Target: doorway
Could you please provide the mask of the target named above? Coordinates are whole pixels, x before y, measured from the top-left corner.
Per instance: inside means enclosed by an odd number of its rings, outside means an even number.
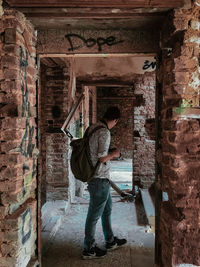
[[[145,115],[144,107],[148,100],[148,92],[145,92],[154,77],[154,84],[151,84],[152,89],[155,84],[155,73],[134,73],[133,69],[124,75],[121,69],[119,76],[112,68],[109,75],[102,73],[102,66],[109,65],[105,62],[105,58],[101,64],[99,57],[91,59],[95,61],[96,70],[86,75],[80,68],[80,66],[87,66],[82,57],[78,63],[66,59],[50,57],[42,59],[43,65],[43,81],[41,81],[41,91],[44,90],[43,107],[46,106],[48,116],[45,120],[49,126],[46,133],[48,137],[43,143],[46,147],[46,152],[50,146],[49,154],[46,153],[45,166],[48,167],[48,159],[52,165],[54,160],[52,156],[60,157],[59,164],[60,169],[66,168],[65,172],[60,175],[64,178],[56,181],[49,180],[51,187],[45,186],[46,180],[44,184],[46,196],[50,197],[47,202],[51,202],[56,203],[56,208],[60,205],[59,211],[52,216],[56,222],[54,226],[55,231],[49,241],[44,253],[51,251],[51,246],[56,239],[55,232],[59,229],[63,229],[63,220],[71,224],[65,216],[72,209],[72,217],[82,222],[82,228],[84,225],[84,215],[87,208],[83,208],[84,213],[82,213],[81,218],[75,216],[78,207],[82,207],[87,204],[87,200],[80,200],[80,194],[77,199],[77,184],[70,173],[69,162],[69,140],[59,131],[66,115],[70,110],[70,105],[73,105],[82,91],[83,85],[88,87],[88,92],[96,90],[95,98],[91,101],[90,97],[79,107],[72,123],[69,128],[70,132],[76,136],[81,138],[81,133],[92,119],[97,120],[101,117],[103,111],[107,105],[116,104],[120,106],[123,116],[122,125],[112,133],[113,145],[120,147],[122,151],[122,156],[121,160],[112,162],[112,175],[123,190],[135,189],[135,183],[145,185],[144,175],[148,181],[148,174],[140,173],[139,171],[137,177],[133,171],[138,169],[136,164],[141,164],[141,162],[136,162],[137,154],[141,147],[150,149],[149,143],[153,143],[150,136],[146,130],[148,122],[151,118],[151,114]],[[136,217],[131,219],[136,222],[140,221],[137,227],[142,230],[142,233],[151,235],[151,242],[154,243],[154,234],[151,232],[147,222],[144,223],[144,210],[141,210],[142,205],[137,207],[132,203],[126,203],[130,208],[131,214]],[[117,211],[125,208],[119,205],[125,205],[117,195],[115,198]],[[48,94],[48,90],[54,90],[53,104],[44,97]],[[126,225],[122,227],[128,231],[136,232],[130,226]],[[55,177],[53,173],[54,170],[52,166],[51,171],[51,177]],[[119,176],[120,171],[124,176],[123,181]],[[75,87],[75,91],[69,90],[69,86]],[[89,109],[85,113],[86,107],[94,107]],[[73,247],[73,241],[71,240],[69,245]],[[43,112],[43,119],[46,117],[45,112]],[[145,63],[145,58],[139,60]],[[53,66],[48,65],[53,60]],[[134,142],[137,141],[137,150]],[[124,63],[128,60],[123,58]],[[96,109],[93,101],[96,102]],[[149,111],[149,106],[145,109]],[[134,238],[133,243],[137,243]],[[129,250],[128,255],[132,255]],[[116,64],[116,55],[114,59]],[[140,217],[138,220],[138,213]],[[111,65],[115,64],[110,62]]]

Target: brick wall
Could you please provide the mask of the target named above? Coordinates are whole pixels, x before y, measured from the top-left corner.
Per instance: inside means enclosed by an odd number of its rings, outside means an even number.
[[[200,123],[199,100],[199,65],[198,61],[199,53],[199,30],[200,26],[199,15],[199,5],[195,0],[192,9],[184,10],[177,10],[170,14],[169,21],[166,21],[166,28],[163,29],[162,44],[162,52],[160,66],[158,76],[158,87],[163,95],[160,99],[164,101],[160,105],[160,117],[163,121],[159,126],[159,131],[161,132],[158,157],[159,167],[159,183],[162,190],[168,193],[169,201],[163,202],[161,206],[160,237],[159,237],[161,245],[163,266],[168,267],[175,266],[182,263],[200,265],[199,229],[200,221],[199,194],[200,184],[199,180],[200,174],[200,166],[199,162],[200,158]]]
[[[36,80],[35,49],[36,38],[34,29],[21,13],[10,9],[5,9],[4,14],[1,18],[0,25],[1,37],[0,44],[1,54],[0,58],[1,62],[0,73],[0,120],[1,130],[0,134],[1,138],[0,163],[0,188],[1,192],[0,197],[0,266],[17,266],[21,267],[27,265],[31,258],[35,256],[36,228],[36,198],[35,194],[36,182],[37,156],[37,143],[36,145],[37,131],[35,118],[36,116]]]
[[[134,93],[136,98],[135,102],[134,115],[134,149],[133,172],[134,180],[139,181],[142,187],[149,187],[155,180],[155,72],[145,73],[144,75],[140,75],[135,81],[135,88]]]
[[[106,87],[97,89],[98,101],[98,118],[101,118],[108,106],[116,105],[121,109],[122,116],[118,124],[111,130],[112,140],[111,146],[118,147],[122,153],[122,158],[133,158],[133,177],[135,181],[139,181],[142,187],[149,187],[155,180],[155,72],[150,72],[143,75],[132,75],[133,86],[129,88],[124,87],[114,88],[110,88]]]
[[[42,159],[40,160],[41,168],[40,176],[42,179],[42,194],[43,202],[53,200],[67,200],[68,198],[69,183],[68,162],[68,154],[69,138],[64,135],[61,131],[61,128],[67,116],[68,102],[67,95],[68,97],[69,71],[68,66],[59,66],[59,65],[52,67],[41,65],[41,94],[40,105],[41,115],[40,120],[41,142]]]
[[[134,91],[133,87],[128,88],[124,87],[97,87],[97,111],[98,119],[102,118],[105,112],[108,107],[113,105],[118,106],[121,112],[121,116],[120,120],[116,126],[111,130],[111,147],[117,147],[121,152],[123,158],[133,158],[133,113],[134,95]]]

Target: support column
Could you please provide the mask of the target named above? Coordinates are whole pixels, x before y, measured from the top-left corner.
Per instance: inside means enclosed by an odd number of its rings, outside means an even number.
[[[162,56],[158,76],[159,86],[163,95],[160,115],[161,123],[160,127],[161,133],[157,160],[159,163],[159,177],[158,186],[160,185],[161,190],[168,194],[168,200],[161,202],[160,232],[159,239],[161,246],[161,254],[163,266],[166,267],[176,266],[183,263],[200,265],[199,229],[200,221],[199,195],[200,185],[200,138],[200,120],[199,97],[199,86],[200,82],[199,69],[199,31],[200,27],[199,14],[199,2],[195,0],[191,9],[183,9],[174,11],[169,17],[169,21],[166,21],[166,28],[163,29],[162,44]]]
[[[0,22],[0,31],[1,35],[0,46],[1,51],[0,84],[0,122],[1,128],[0,137],[1,141],[0,162],[0,244],[0,265],[6,267],[14,266],[23,267],[27,266],[33,259],[37,260],[36,249],[36,241],[37,235],[36,231],[37,217],[37,197],[35,193],[36,188],[37,158],[38,153],[37,146],[36,103],[36,89],[37,69],[35,61],[36,53],[35,51],[36,39],[35,31],[32,25],[26,19],[23,14],[11,9],[4,9],[4,13]],[[2,14],[2,7],[0,11]]]

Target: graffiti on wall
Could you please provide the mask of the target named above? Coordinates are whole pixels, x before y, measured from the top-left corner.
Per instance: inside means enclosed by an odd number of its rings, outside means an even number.
[[[154,57],[155,61],[153,61],[145,60],[144,64],[142,69],[145,70],[150,69],[154,69],[152,70],[156,69],[156,57]]]
[[[24,213],[23,212],[21,216],[22,220],[21,237],[21,241],[23,245],[25,244],[30,237],[31,235],[32,218],[32,216],[30,208],[27,208]]]
[[[102,51],[102,47],[106,45],[109,46],[111,46],[124,42],[124,40],[117,40],[117,38],[113,36],[110,36],[106,38],[100,37],[96,38],[89,38],[87,39],[82,36],[78,34],[66,34],[65,37],[69,43],[70,47],[68,50],[68,51],[72,51],[77,50],[83,47],[91,48],[95,46],[97,46],[99,52],[100,52]],[[79,43],[77,46],[77,42]]]
[[[26,49],[24,52],[22,47],[20,47],[20,83],[22,95],[22,117],[26,117],[26,124],[24,132],[19,148],[20,153],[26,158],[31,157],[32,159],[33,154],[33,150],[35,146],[33,143],[34,133],[34,126],[30,125],[29,119],[30,115],[30,103],[28,99],[29,93],[27,82],[28,57],[28,52]],[[26,193],[25,185],[27,184],[27,178],[30,182],[30,176],[26,176],[26,172],[30,170],[29,166],[28,166],[24,163],[22,167],[23,175],[23,188],[22,192],[24,197]],[[32,179],[34,174],[35,176],[36,170],[36,160],[37,159],[33,158],[32,173],[31,177]]]

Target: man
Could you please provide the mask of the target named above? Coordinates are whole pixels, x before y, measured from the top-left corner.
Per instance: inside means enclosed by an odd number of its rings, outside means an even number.
[[[115,237],[112,230],[111,221],[112,201],[110,193],[110,185],[109,181],[110,175],[110,163],[109,161],[120,156],[119,150],[115,150],[111,153],[109,153],[109,149],[111,136],[110,135],[110,131],[117,123],[120,117],[120,110],[116,107],[109,107],[104,115],[103,120],[96,124],[92,125],[89,129],[89,133],[94,129],[101,125],[105,127],[99,129],[90,136],[89,143],[91,158],[94,167],[99,160],[99,164],[93,177],[88,183],[88,188],[90,196],[90,200],[86,222],[85,227],[85,231],[84,248],[82,256],[84,260],[85,259],[100,258],[106,256],[106,250],[103,250],[97,247],[95,243],[95,233],[97,221],[101,217],[103,231],[106,243],[106,247],[107,251],[112,250],[118,247],[123,245],[127,242],[126,239],[119,239]]]

